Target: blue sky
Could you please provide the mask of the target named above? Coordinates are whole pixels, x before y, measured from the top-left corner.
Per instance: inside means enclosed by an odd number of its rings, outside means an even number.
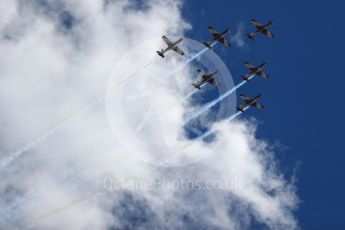
[[[32,228],[47,229],[51,228],[82,229],[92,226],[96,229],[114,225],[113,229],[131,228],[136,226],[150,229],[161,228],[173,223],[189,229],[210,228],[228,229],[231,224],[238,227],[249,226],[253,229],[266,229],[270,226],[295,226],[295,218],[290,212],[295,206],[294,191],[290,191],[289,181],[295,174],[297,193],[301,203],[295,213],[302,229],[345,229],[345,222],[343,216],[344,173],[342,143],[344,85],[345,81],[342,75],[343,27],[342,15],[345,4],[340,1],[255,1],[251,0],[229,1],[184,0],[182,18],[176,1],[152,1],[152,10],[142,0],[134,1],[128,6],[115,1],[78,1],[72,4],[69,0],[44,1],[40,0],[20,1],[18,5],[10,0],[0,4],[5,19],[0,21],[1,38],[0,47],[5,53],[0,61],[1,91],[4,96],[0,99],[2,134],[1,149],[17,151],[1,154],[5,166],[0,193],[0,225],[21,228],[32,222]],[[143,38],[155,35],[160,42],[163,31],[184,31],[184,21],[188,21],[193,27],[185,36],[200,41],[212,38],[206,28],[211,25],[220,31],[229,26],[232,36],[236,33],[238,25],[244,25],[244,33],[255,30],[249,21],[252,17],[263,23],[271,19],[275,22],[272,32],[277,36],[272,41],[260,35],[253,43],[244,36],[245,46],[228,48],[217,44],[214,49],[228,67],[236,84],[247,70],[243,63],[246,59],[256,65],[264,61],[268,64],[265,70],[271,77],[269,81],[258,77],[241,87],[237,94],[244,93],[251,97],[262,92],[265,110],[249,109],[239,119],[257,119],[257,141],[250,132],[252,122],[239,122],[232,127],[222,126],[224,142],[216,148],[218,154],[210,154],[207,160],[183,167],[152,169],[133,158],[127,148],[145,141],[149,149],[135,149],[135,153],[164,160],[165,146],[155,145],[158,135],[164,142],[172,130],[179,130],[181,123],[162,122],[168,126],[161,126],[155,114],[145,123],[154,134],[131,137],[133,129],[126,132],[125,126],[141,120],[150,104],[161,108],[170,92],[160,91],[162,98],[141,98],[132,105],[125,99],[133,94],[129,87],[117,92],[112,111],[103,111],[101,104],[86,110],[65,124],[58,123],[77,109],[103,94],[109,79],[119,81],[134,70],[133,62],[123,61],[123,55]],[[122,181],[132,178],[150,182],[157,177],[180,183],[177,190],[154,189],[130,190],[115,188],[106,202],[110,206],[104,209],[103,202],[84,202],[85,194],[93,194],[98,182],[104,187],[104,175],[112,175],[113,182]],[[228,188],[220,190],[193,188],[186,190],[181,186],[186,181],[214,182],[215,177],[221,182],[244,182],[245,187]],[[200,91],[197,95],[207,96],[200,103],[212,100],[217,96],[217,87],[209,88],[214,91]],[[162,62],[168,60],[159,58],[153,51],[148,57],[143,49],[134,50],[139,64],[152,54]],[[270,145],[279,164],[278,170],[273,172],[267,164],[273,164],[266,142]],[[149,89],[161,87],[158,81],[131,81]],[[152,65],[152,72],[164,77],[167,69],[165,65]],[[206,148],[196,146],[190,153],[200,158]],[[114,64],[119,66],[110,77],[106,70],[114,68]],[[224,82],[224,71],[221,70],[223,89],[229,88]],[[115,224],[109,214],[119,219],[121,223]],[[275,176],[280,171],[287,181]],[[49,133],[36,138],[43,131]],[[131,113],[127,120],[122,118]],[[59,124],[56,128],[50,129],[55,124]]]
[[[341,103],[345,98],[344,84],[345,80],[342,73],[344,44],[344,29],[342,11],[345,5],[342,1],[275,1],[271,0],[257,1],[244,0],[238,1],[204,1],[190,0],[185,3],[184,10],[184,17],[188,19],[194,28],[186,36],[197,39],[208,39],[207,26],[211,25],[220,30],[228,26],[234,33],[238,24],[244,21],[246,33],[254,29],[248,21],[253,17],[264,23],[271,18],[275,23],[272,31],[276,36],[274,40],[269,40],[261,36],[253,42],[246,39],[246,44],[249,48],[240,49],[235,47],[228,50],[224,48],[216,50],[228,66],[236,82],[240,81],[239,77],[246,71],[242,61],[248,60],[258,65],[262,61],[266,61],[268,65],[266,71],[272,78],[268,81],[256,79],[242,87],[238,93],[243,92],[253,96],[259,92],[263,93],[263,103],[266,107],[264,111],[249,110],[244,116],[254,116],[259,122],[258,137],[268,140],[272,143],[279,142],[287,148],[277,152],[277,157],[284,173],[289,176],[297,168],[297,179],[298,195],[302,201],[296,213],[302,229],[313,229],[332,226],[332,229],[344,229],[345,221],[343,214],[345,187],[343,176],[345,172],[343,163],[345,159],[342,143],[342,134],[344,111]]]

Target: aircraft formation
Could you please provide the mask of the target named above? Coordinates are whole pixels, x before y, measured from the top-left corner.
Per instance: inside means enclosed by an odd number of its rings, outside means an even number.
[[[215,78],[219,75],[219,70],[215,70],[210,73],[206,73],[201,69],[196,70],[200,79],[200,80],[192,84],[193,87],[200,90],[204,84],[211,84],[220,87],[221,85]],[[271,39],[274,38],[274,34],[268,30],[273,26],[272,20],[263,25],[259,23],[256,19],[249,20],[254,27],[255,25],[256,31],[248,33],[247,36],[250,40],[254,40],[260,34],[265,36]],[[218,33],[213,27],[209,26],[208,29],[212,36],[212,40],[203,42],[203,43],[207,48],[212,49],[212,46],[218,42],[222,44],[227,47],[231,47],[231,43],[225,38],[227,34],[231,31],[227,28],[222,32]],[[244,81],[248,81],[256,76],[260,76],[263,78],[268,79],[269,77],[263,70],[267,65],[265,62],[256,67],[246,60],[244,63],[247,68],[248,68],[249,72],[243,75],[242,78]],[[253,98],[249,98],[243,94],[240,94],[240,98],[245,102],[236,108],[238,112],[244,112],[247,107],[253,107],[258,109],[262,109],[265,107],[257,101],[261,98],[261,94],[259,94]],[[179,38],[177,41],[173,42],[164,35],[163,34],[162,38],[168,47],[157,52],[160,57],[164,58],[165,53],[171,50],[181,55],[185,55],[184,51],[178,47],[178,44],[182,42],[184,38]]]

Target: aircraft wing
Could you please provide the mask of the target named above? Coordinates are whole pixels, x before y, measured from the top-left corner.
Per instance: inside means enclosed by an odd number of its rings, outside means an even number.
[[[250,105],[258,109],[262,109],[265,107],[263,105],[257,102],[254,103]]]
[[[213,27],[209,26],[208,29],[208,30],[211,34],[215,36],[219,34],[218,33]]]
[[[229,41],[228,42],[225,38],[221,38],[217,40],[226,46],[226,47],[230,47],[231,45]]]
[[[162,38],[168,46],[172,46],[173,44],[173,42],[164,35],[163,34]]]
[[[202,74],[204,75],[201,75],[202,81],[208,81],[209,77],[210,76],[206,74]]]
[[[262,25],[254,19],[251,19],[251,23],[256,27],[259,28],[257,27],[262,27]]]
[[[261,32],[269,38],[273,38],[274,36],[274,34],[269,31],[266,29]]]
[[[207,82],[211,84],[215,84],[215,79],[209,79]]]
[[[242,100],[246,102],[252,100],[246,96],[242,94],[241,93],[240,97]]]
[[[184,55],[185,54],[183,50],[182,50],[176,46],[176,48],[175,46],[172,50],[176,52],[181,55]]]
[[[221,85],[218,81],[213,78],[211,80],[210,78],[207,82],[214,85],[218,87],[222,86]]]
[[[255,68],[254,65],[253,65],[247,61],[245,62],[245,66],[249,69]]]
[[[258,75],[264,78],[268,79],[269,78],[269,74],[268,76],[265,72],[261,71],[258,71],[260,72],[257,72],[257,76]]]
[[[254,100],[259,100],[257,99],[261,98],[261,93],[259,94],[254,97]]]

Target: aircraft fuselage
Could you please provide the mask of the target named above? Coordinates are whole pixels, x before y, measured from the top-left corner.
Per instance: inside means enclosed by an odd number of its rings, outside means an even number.
[[[171,45],[166,48],[167,49],[162,49],[161,52],[161,54],[163,54],[170,50],[171,50],[177,46],[181,41],[182,43],[183,38],[181,38],[179,39]]]
[[[225,37],[229,31],[227,30],[225,30],[225,31],[221,33],[216,36],[215,37],[216,40],[218,40]]]
[[[255,74],[263,70],[264,66],[265,68],[267,64],[265,63],[262,64],[257,67],[253,69],[251,69],[251,74]]]
[[[223,38],[228,34],[229,30],[228,29],[226,30],[221,33],[214,36],[214,41],[217,41]]]
[[[243,77],[244,80],[247,81],[248,81],[254,76],[263,70],[263,69],[267,64],[265,63],[263,63],[257,67],[253,68],[249,68],[250,72],[244,76]]]
[[[227,29],[221,33],[217,34],[218,35],[214,35],[213,34],[214,38],[210,44],[208,44],[209,49],[211,45],[215,43],[219,40],[225,37],[229,32],[229,30]]]
[[[199,82],[193,84],[194,87],[198,89],[201,89],[201,86],[205,84],[212,79],[218,74],[218,71],[216,71],[210,74],[204,74],[202,77],[204,78],[200,81],[197,81]]]
[[[253,35],[256,35],[263,32],[265,30],[267,30],[273,26],[273,22],[268,22],[268,23],[262,26],[258,27],[257,31],[253,33],[255,34]]]
[[[254,98],[243,102],[245,102],[245,103],[239,107],[238,106],[238,111],[244,112],[244,109],[252,105],[258,101],[260,97],[259,98],[258,96]]]

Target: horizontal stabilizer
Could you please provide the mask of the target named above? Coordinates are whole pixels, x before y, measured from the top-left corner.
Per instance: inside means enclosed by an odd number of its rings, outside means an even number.
[[[192,86],[200,90],[201,88],[199,84],[195,83],[193,83]]]
[[[156,51],[158,55],[162,57],[163,58],[164,58],[164,54],[160,51]]]
[[[246,75],[242,76],[242,79],[246,81],[249,81],[249,78],[253,75],[248,74],[244,74]]]

